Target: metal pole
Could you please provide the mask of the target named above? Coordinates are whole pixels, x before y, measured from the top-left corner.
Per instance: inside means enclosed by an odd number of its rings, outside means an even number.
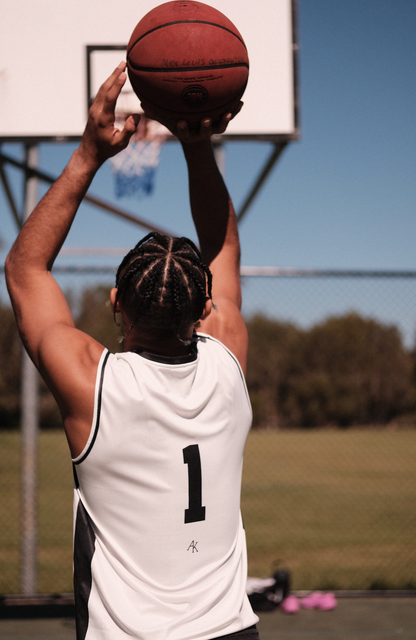
[[[275,164],[288,142],[284,142],[282,143],[277,143],[273,145],[273,149],[249,195],[247,197],[240,210],[237,215],[238,223],[243,218],[250,206]]]
[[[37,457],[38,421],[38,374],[26,351],[23,351],[22,368],[21,403],[21,559],[20,575],[21,581],[21,592],[26,595],[35,594],[37,589]],[[25,197],[23,221],[27,219],[37,203],[38,195],[37,177],[27,177],[25,183]],[[36,145],[27,145],[26,150],[26,157],[28,165],[36,167],[38,160],[38,150]]]
[[[19,231],[21,227],[21,221],[19,216],[18,211],[13,195],[3,164],[1,157],[1,152],[0,155],[0,178],[3,185],[4,191],[10,207],[13,217],[16,223]]]

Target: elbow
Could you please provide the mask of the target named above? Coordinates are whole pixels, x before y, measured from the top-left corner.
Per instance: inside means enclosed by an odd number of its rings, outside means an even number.
[[[4,269],[5,279],[8,291],[10,296],[12,300],[15,293],[18,289],[21,278],[19,274],[21,275],[21,269],[15,255],[14,248],[12,248],[7,257],[5,262]]]
[[[13,275],[14,268],[13,267],[13,260],[12,251],[14,250],[11,250],[8,255],[6,259],[4,267],[5,279],[8,286],[11,283]]]
[[[15,269],[14,268],[13,259],[10,252],[6,259],[4,267],[4,271],[6,284],[9,295],[12,302],[14,301],[16,293],[17,288],[16,283],[14,276]]]

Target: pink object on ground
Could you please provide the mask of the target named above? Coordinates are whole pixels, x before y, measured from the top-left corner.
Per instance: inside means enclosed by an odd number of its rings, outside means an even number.
[[[317,609],[325,611],[335,608],[337,604],[336,599],[333,593],[323,593],[318,591],[310,594],[310,595],[303,598],[300,601],[301,606],[306,609]]]
[[[301,606],[306,609],[313,609],[317,608],[319,602],[322,596],[322,592],[316,591],[318,592],[314,592],[303,598],[300,601]]]
[[[298,612],[300,607],[298,599],[294,596],[287,596],[281,603],[279,607],[280,609],[286,613],[294,613]]]
[[[325,593],[327,594],[323,594],[318,603],[318,604],[317,608],[324,611],[333,609],[337,606],[337,602],[335,597],[333,593]]]

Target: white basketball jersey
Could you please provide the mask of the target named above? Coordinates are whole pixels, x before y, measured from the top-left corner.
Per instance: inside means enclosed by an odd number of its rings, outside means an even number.
[[[75,478],[74,582],[77,611],[77,640],[185,640],[217,638],[249,627],[258,621],[250,606],[245,592],[247,573],[245,536],[240,513],[240,491],[244,445],[251,423],[251,409],[243,374],[234,356],[219,342],[209,336],[198,334],[193,355],[175,359],[134,352],[115,354],[104,352],[98,367],[93,425],[89,440],[82,454],[74,460]]]

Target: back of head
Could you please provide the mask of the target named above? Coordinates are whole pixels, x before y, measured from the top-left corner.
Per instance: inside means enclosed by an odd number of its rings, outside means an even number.
[[[180,336],[181,332],[199,320],[203,312],[206,299],[211,297],[212,276],[208,268],[202,261],[201,254],[193,242],[186,238],[176,238],[152,232],[140,241],[124,258],[118,269],[116,279],[117,295],[115,300],[120,302],[130,324],[127,333],[134,327],[149,336],[165,333]]]

